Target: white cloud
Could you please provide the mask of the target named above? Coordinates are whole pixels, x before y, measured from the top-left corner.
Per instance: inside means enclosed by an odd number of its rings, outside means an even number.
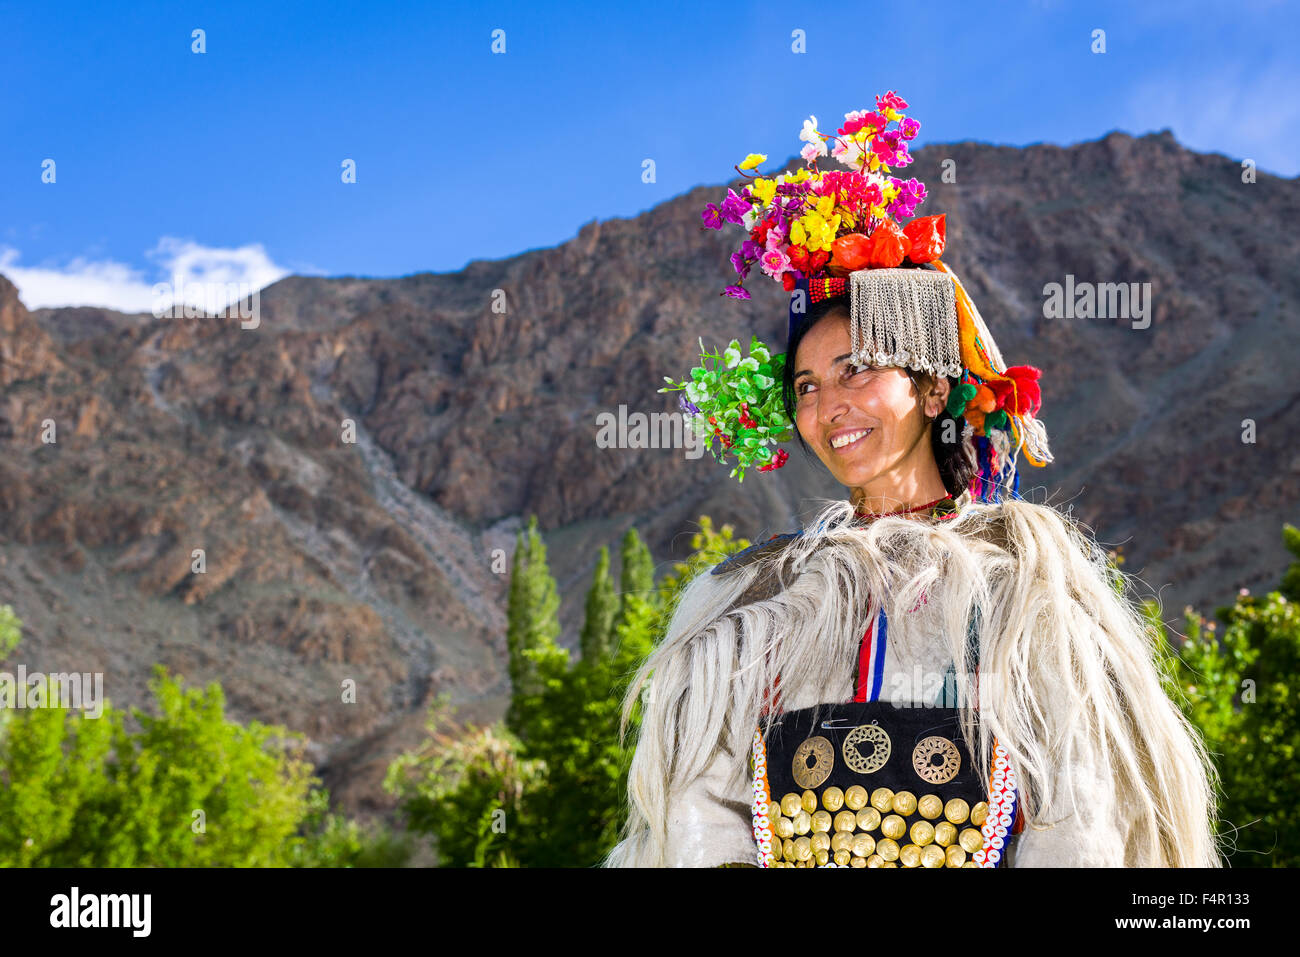
[[[1142,131],[1170,127],[1179,142],[1191,149],[1223,153],[1234,159],[1252,158],[1260,169],[1289,177],[1297,174],[1296,147],[1300,140],[1300,101],[1289,93],[1300,86],[1300,73],[1293,64],[1274,61],[1250,63],[1222,62],[1197,73],[1147,78],[1137,84],[1128,97],[1128,114],[1119,126]]]
[[[238,297],[261,289],[290,273],[272,261],[260,243],[233,248],[211,247],[173,237],[165,237],[145,255],[156,265],[146,270],[108,259],[93,260],[78,256],[62,266],[19,266],[20,251],[10,246],[0,247],[0,271],[14,282],[25,305],[30,309],[64,306],[98,306],[129,313],[151,312],[158,304],[170,305],[171,294],[155,294],[156,282],[185,291],[183,301],[211,309],[224,309],[227,285]]]

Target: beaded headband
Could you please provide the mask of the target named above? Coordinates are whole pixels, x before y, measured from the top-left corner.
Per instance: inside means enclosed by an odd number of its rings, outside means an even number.
[[[925,184],[888,175],[892,167],[913,163],[907,147],[921,125],[900,113],[908,104],[892,91],[876,98],[876,111],[849,112],[834,138],[818,131],[816,116],[807,119],[800,134],[806,167],[770,178],[751,174],[768,157],[751,153],[736,169],[751,182],[701,213],[705,228],[719,229],[730,222],[749,234],[730,260],[740,277],[721,294],[742,300],[751,298],[743,283],[755,266],[791,293],[788,340],[792,340],[809,305],[843,296],[850,311],[853,360],[856,364],[907,368],[956,379],[946,409],[962,426],[961,441],[979,470],[969,489],[977,501],[999,501],[1004,490],[1018,491],[1015,460],[1020,451],[1037,467],[1052,461],[1045,429],[1035,416],[1041,407],[1040,370],[1031,366],[1007,367],[979,313],[957,277],[939,258],[947,244],[944,215],[917,217],[900,226],[926,197]],[[775,447],[794,438],[794,426],[783,406],[781,380],[786,359],[752,336],[748,356],[743,357],[736,339],[719,355],[700,349],[702,362],[681,383],[666,377],[660,392],[682,391],[681,407],[695,433],[708,441],[715,457],[725,465],[730,452],[738,459],[730,474],[742,482],[747,466],[768,472],[784,466],[789,453]],[[816,163],[829,152],[848,171],[820,171]]]

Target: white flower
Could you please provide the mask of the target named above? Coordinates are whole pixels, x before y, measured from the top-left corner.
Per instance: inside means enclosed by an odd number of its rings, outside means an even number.
[[[858,169],[861,165],[861,161],[863,153],[861,145],[848,138],[839,138],[830,153],[841,164],[851,169]]]
[[[816,133],[817,121],[815,115],[811,115],[809,119],[804,121],[803,127],[799,135],[800,140],[813,144],[822,142],[820,136]]]
[[[742,219],[743,228],[747,231],[752,231],[757,224],[758,220],[758,212],[751,206],[749,210],[743,214]]]

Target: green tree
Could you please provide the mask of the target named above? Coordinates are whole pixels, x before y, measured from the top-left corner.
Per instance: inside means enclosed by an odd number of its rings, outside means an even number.
[[[557,586],[547,567],[545,546],[537,530],[537,517],[532,515],[526,533],[521,532],[517,539],[508,598],[507,623],[508,672],[515,692],[506,719],[506,726],[517,735],[527,736],[541,697],[552,682],[559,680],[567,670],[568,652],[555,643],[561,632],[558,619],[559,600]]]
[[[308,812],[298,829],[304,840],[290,848],[291,866],[310,868],[401,868],[408,864],[412,852],[410,836],[398,833],[382,821],[364,825],[342,814],[331,810],[328,790],[314,788],[308,795]]]
[[[514,863],[515,844],[527,845],[538,826],[532,818],[533,808],[525,803],[526,794],[545,792],[545,767],[541,761],[525,758],[518,738],[500,723],[490,727],[476,728],[460,725],[444,695],[432,704],[426,723],[427,739],[420,749],[400,755],[389,767],[384,783],[385,790],[399,797],[409,830],[434,837],[441,865],[457,866],[500,866]]]
[[[614,589],[609,572],[610,559],[608,546],[601,546],[596,567],[586,601],[584,624],[580,641],[580,648],[583,662],[594,662],[607,656],[614,639],[615,619],[620,607],[619,597]]]
[[[1218,608],[1215,615],[1225,626],[1220,637],[1217,621],[1209,621],[1189,607],[1186,611],[1187,635],[1179,650],[1172,650],[1152,604],[1148,610],[1169,672],[1171,694],[1203,735],[1221,776],[1219,809],[1222,836],[1233,866],[1295,866],[1300,863],[1300,763],[1300,702],[1291,684],[1300,664],[1300,532],[1286,524],[1282,537],[1294,559],[1284,574],[1279,589],[1259,598],[1243,592],[1233,605]]]
[[[620,604],[616,625],[623,623],[629,614],[629,597],[635,597],[645,601],[654,601],[654,562],[648,547],[641,538],[636,527],[630,527],[624,535],[621,544]]]
[[[365,829],[328,810],[328,796],[301,757],[301,736],[255,722],[246,727],[225,719],[223,693],[215,682],[204,691],[187,690],[159,666],[150,685],[159,714],[151,715],[133,708],[130,716],[140,730],[128,731],[127,714],[104,701],[100,717],[90,717],[58,700],[58,685],[49,685],[44,707],[0,711],[0,866],[333,866],[396,865],[404,862],[410,850],[384,827]],[[19,621],[8,606],[0,607],[0,660],[19,643]]]

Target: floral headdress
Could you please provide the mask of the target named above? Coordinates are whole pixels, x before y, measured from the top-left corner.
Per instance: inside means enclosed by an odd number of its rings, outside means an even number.
[[[748,236],[730,258],[739,278],[721,294],[749,300],[744,283],[755,267],[791,292],[790,337],[810,304],[840,296],[849,297],[854,362],[905,367],[959,379],[947,403],[947,412],[962,423],[962,441],[980,469],[970,489],[978,501],[998,501],[1004,489],[1018,490],[1015,456],[1021,451],[1038,467],[1052,460],[1044,427],[1034,416],[1041,409],[1040,370],[1030,366],[1006,367],[981,316],[954,273],[939,258],[947,244],[944,215],[910,218],[927,196],[923,182],[892,176],[892,169],[913,163],[907,144],[917,136],[921,124],[899,112],[909,105],[893,91],[876,97],[876,110],[849,112],[834,138],[818,130],[816,116],[805,121],[800,136],[805,167],[768,178],[755,173],[767,156],[752,153],[735,169],[750,180],[738,193],[730,188],[721,204],[708,203],[702,214],[704,228],[742,227]],[[709,440],[714,455],[725,465],[730,452],[738,459],[730,475],[742,481],[747,467],[769,472],[784,466],[789,453],[775,447],[794,438],[794,426],[784,409],[780,383],[786,358],[753,336],[745,358],[736,339],[719,355],[700,347],[701,362],[682,383],[666,377],[660,392],[682,391],[681,406],[696,434]],[[816,162],[828,154],[848,169],[822,172]]]

